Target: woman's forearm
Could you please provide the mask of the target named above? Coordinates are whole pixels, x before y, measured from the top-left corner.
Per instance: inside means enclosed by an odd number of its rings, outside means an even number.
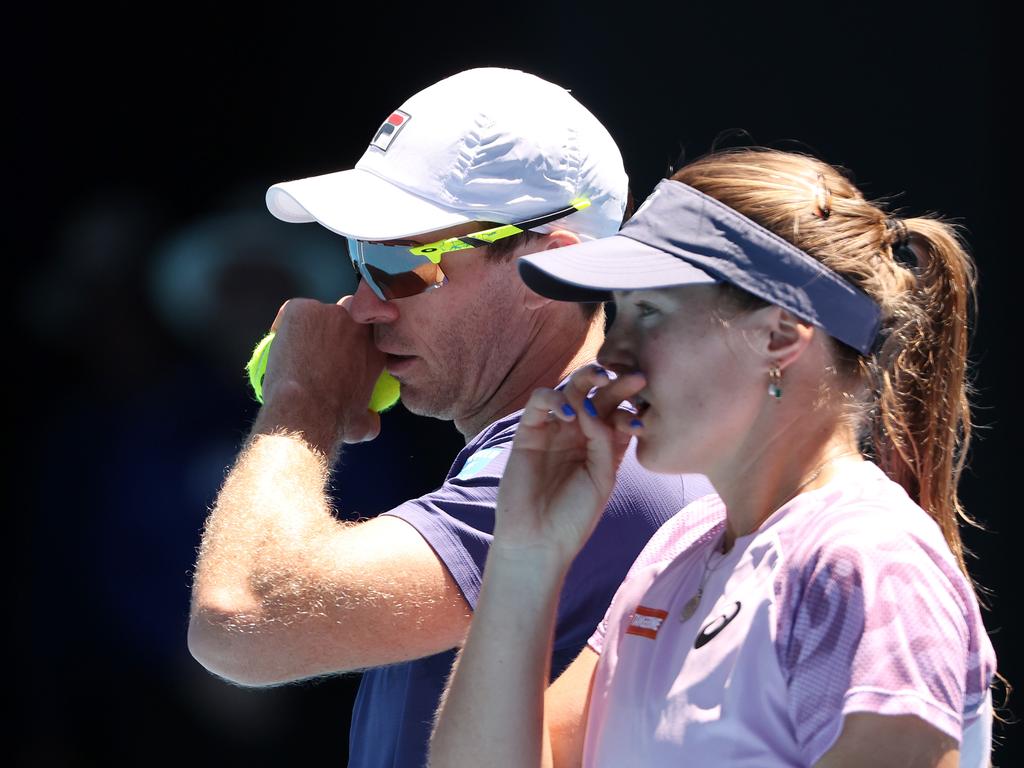
[[[554,554],[520,550],[506,551],[496,542],[488,556],[478,609],[441,704],[431,743],[430,762],[431,768],[460,768],[467,765],[536,766],[550,763],[550,754],[544,722],[544,694],[549,681],[551,647],[560,590],[569,564]]]
[[[618,405],[633,396],[645,385],[642,375],[614,379],[596,366],[579,369],[562,390],[535,389],[523,412],[502,481],[495,512],[494,535],[471,628],[440,709],[431,746],[432,768],[461,768],[480,765],[536,767],[551,764],[551,747],[545,722],[544,699],[549,680],[552,639],[561,587],[572,561],[596,526],[614,485],[617,468],[630,439],[628,431],[619,430]],[[585,687],[576,699],[581,717],[586,703]]]

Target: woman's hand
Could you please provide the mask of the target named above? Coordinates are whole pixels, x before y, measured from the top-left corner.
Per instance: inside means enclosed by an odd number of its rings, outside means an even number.
[[[494,545],[506,553],[542,549],[554,553],[567,566],[591,534],[611,494],[619,464],[631,437],[642,432],[642,425],[633,413],[618,407],[645,387],[644,375],[632,372],[613,379],[600,366],[588,366],[576,372],[563,390],[537,389],[528,401],[516,433],[511,454],[498,493]],[[588,393],[596,388],[594,395],[588,399]]]

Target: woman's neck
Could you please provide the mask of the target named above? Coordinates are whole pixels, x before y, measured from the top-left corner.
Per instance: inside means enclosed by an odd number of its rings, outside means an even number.
[[[720,467],[712,471],[710,479],[725,504],[727,512],[724,550],[729,551],[736,539],[754,532],[778,509],[798,495],[824,486],[845,466],[862,461],[854,436],[848,429],[838,428],[831,431],[808,429],[804,423],[800,428],[778,430],[771,439],[761,440],[751,445],[751,440],[745,441],[745,446]]]

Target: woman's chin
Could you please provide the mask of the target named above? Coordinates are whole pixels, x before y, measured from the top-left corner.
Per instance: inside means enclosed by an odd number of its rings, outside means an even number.
[[[686,466],[687,462],[682,461],[678,455],[672,455],[671,450],[666,450],[666,446],[660,445],[656,439],[641,434],[637,436],[637,444],[636,451],[637,459],[641,466],[649,471],[662,474],[683,474],[697,472],[693,468]],[[669,449],[673,446],[667,446]]]

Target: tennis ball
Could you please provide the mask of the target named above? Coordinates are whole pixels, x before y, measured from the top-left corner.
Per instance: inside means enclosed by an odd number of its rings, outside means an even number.
[[[400,382],[387,371],[383,371],[377,381],[371,396],[369,407],[372,411],[382,413],[394,406],[400,398]]]
[[[271,344],[276,336],[275,332],[271,331],[260,340],[256,346],[250,359],[246,365],[246,369],[250,383],[257,401],[263,403],[262,385],[265,375]],[[400,382],[384,370],[379,377],[372,393],[369,405],[370,410],[380,413],[390,409],[398,402],[400,395]]]
[[[266,370],[271,344],[276,334],[272,330],[258,342],[246,367],[247,374],[256,399],[259,403],[263,403],[262,385]]]

